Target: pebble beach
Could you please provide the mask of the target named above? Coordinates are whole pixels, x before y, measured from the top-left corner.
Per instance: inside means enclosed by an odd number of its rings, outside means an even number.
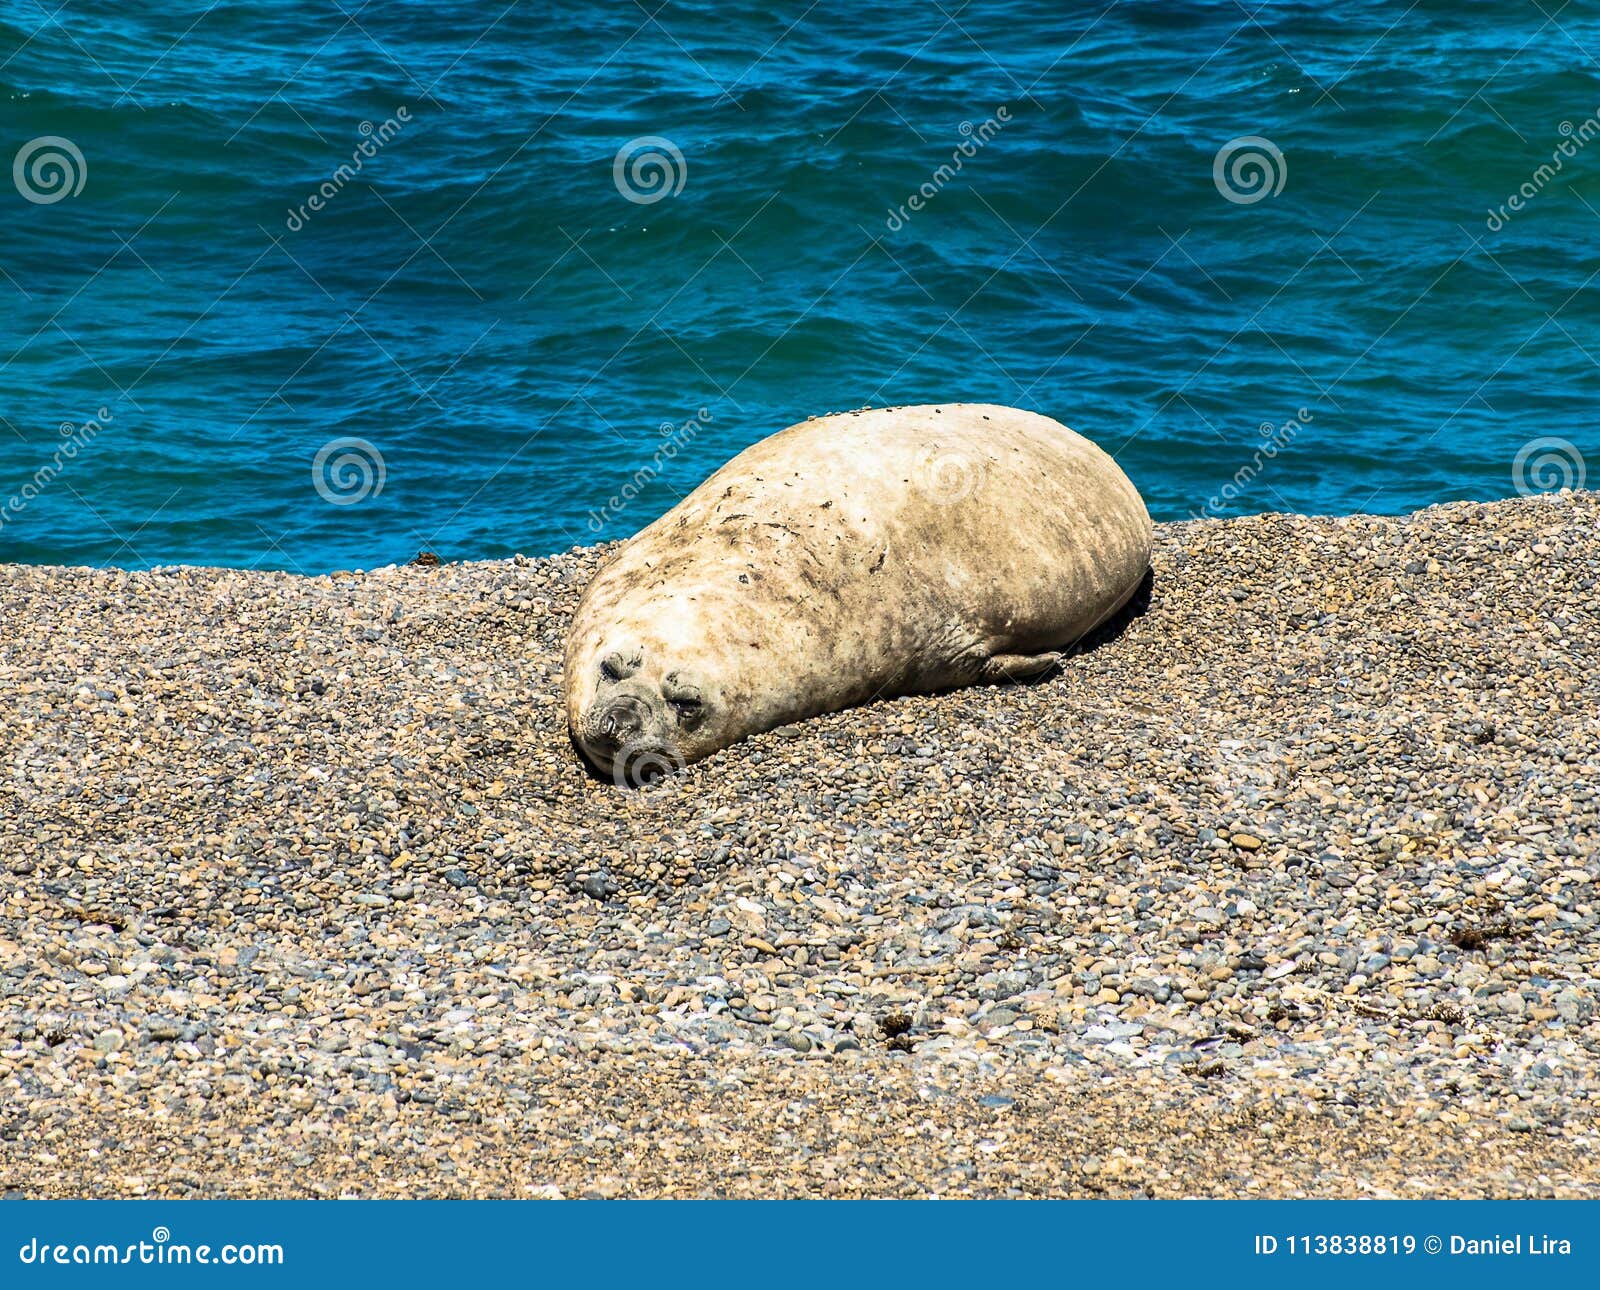
[[[1600,716],[1592,681],[1600,653],[1600,493],[1566,492],[1387,517],[1266,516],[1157,525],[1150,603],[1043,682],[875,703],[760,736],[644,788],[625,791],[583,770],[564,732],[559,660],[571,609],[608,548],[490,563],[426,563],[315,577],[241,570],[0,567],[0,1193],[17,1196],[1599,1196]]]

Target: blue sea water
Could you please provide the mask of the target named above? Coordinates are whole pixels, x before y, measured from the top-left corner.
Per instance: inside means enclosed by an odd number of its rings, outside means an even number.
[[[251,565],[313,572],[405,560],[423,548],[452,559],[547,551],[633,533],[745,444],[807,415],[874,404],[982,399],[1040,409],[1115,453],[1161,519],[1270,510],[1387,512],[1581,481],[1595,454],[1600,236],[1600,9],[1591,3],[1178,0],[1077,5],[995,0],[757,6],[686,0],[560,5],[534,0],[172,0],[159,6],[97,0],[4,3],[0,17],[0,261],[0,560]]]

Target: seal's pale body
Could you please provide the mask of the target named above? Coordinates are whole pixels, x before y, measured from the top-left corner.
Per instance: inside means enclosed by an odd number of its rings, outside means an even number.
[[[932,405],[864,411],[809,420],[754,444],[627,543],[584,592],[571,625],[564,664],[569,728],[582,753],[603,772],[694,761],[754,733],[872,699],[1034,675],[1128,602],[1148,569],[1152,524],[1137,490],[1111,458],[1084,437],[1039,414],[993,405]]]

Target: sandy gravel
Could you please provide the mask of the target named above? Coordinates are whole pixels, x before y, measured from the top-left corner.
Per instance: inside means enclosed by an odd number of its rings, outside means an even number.
[[[1597,912],[1600,497],[1570,493],[1382,518],[1260,517],[1159,527],[1150,608],[1045,683],[883,702],[760,737],[646,789],[626,793],[580,769],[560,725],[559,647],[574,599],[603,553],[302,578],[259,571],[0,569],[0,1190],[29,1195],[1595,1195],[1600,1076]]]

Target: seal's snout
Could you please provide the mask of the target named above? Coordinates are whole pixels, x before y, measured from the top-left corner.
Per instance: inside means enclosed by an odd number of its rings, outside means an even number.
[[[607,742],[619,747],[640,734],[641,725],[637,714],[630,710],[619,710],[614,706],[601,717],[598,728],[599,733]]]
[[[603,705],[586,724],[578,740],[579,746],[596,770],[611,777],[619,787],[638,787],[681,767],[684,760],[660,731],[658,722],[652,720],[649,705],[638,696],[617,697]]]
[[[625,694],[602,700],[575,734],[580,748],[590,763],[599,773],[610,776],[620,786],[635,786],[682,765],[682,760],[666,737],[660,720],[647,699],[637,694]]]
[[[614,753],[626,745],[637,740],[644,733],[646,726],[643,705],[636,698],[624,697],[607,704],[591,725],[595,742],[603,746],[607,752]]]

